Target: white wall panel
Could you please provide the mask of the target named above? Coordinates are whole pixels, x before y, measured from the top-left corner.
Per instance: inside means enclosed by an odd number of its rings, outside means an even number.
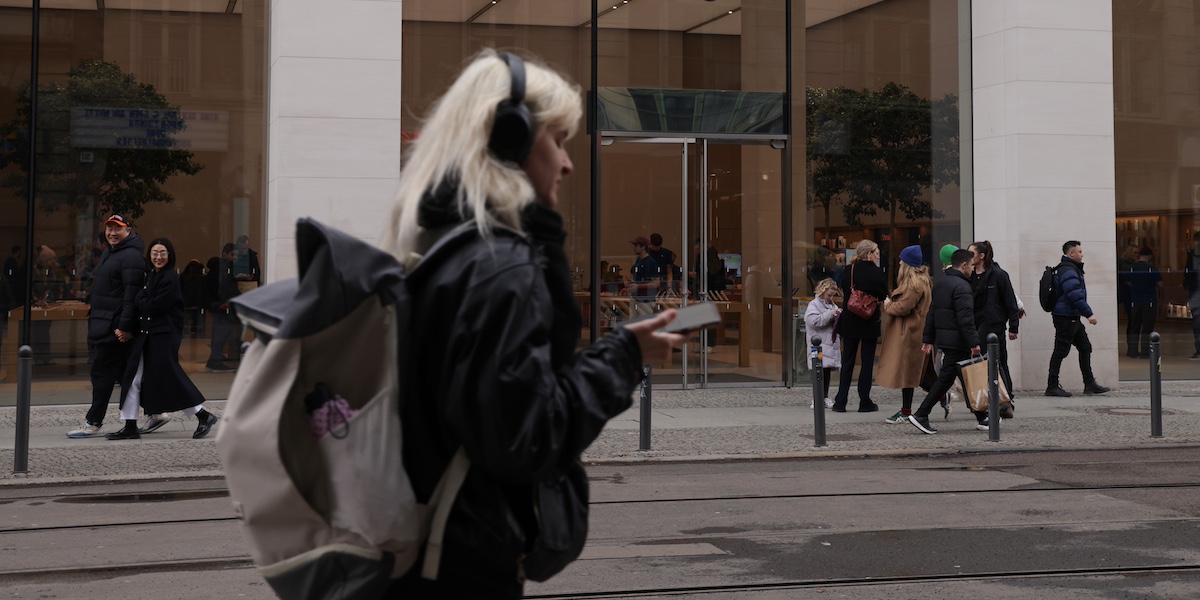
[[[1118,382],[1114,249],[1114,179],[1111,2],[1093,0],[977,0],[972,3],[973,40],[972,51],[974,116],[975,238],[991,240],[997,249],[997,260],[1009,272],[1028,312],[1018,341],[1010,343],[1010,364],[1017,389],[1041,392],[1045,387],[1053,335],[1050,316],[1039,308],[1036,286],[1045,265],[1058,264],[1063,241],[1076,238],[1084,243],[1089,299],[1101,325],[1086,328],[1094,347],[1093,370],[1103,385],[1114,385]],[[1083,384],[1074,350],[1063,363],[1062,385],[1077,392]]]

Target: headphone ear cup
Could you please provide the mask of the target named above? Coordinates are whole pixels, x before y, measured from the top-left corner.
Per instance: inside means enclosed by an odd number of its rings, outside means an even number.
[[[528,155],[532,145],[533,137],[532,117],[523,102],[515,104],[510,100],[504,100],[498,106],[495,114],[489,141],[489,149],[498,159],[519,164],[523,162]]]

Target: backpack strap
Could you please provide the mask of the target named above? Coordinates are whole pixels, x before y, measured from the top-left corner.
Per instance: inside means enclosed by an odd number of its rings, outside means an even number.
[[[431,521],[421,576],[425,579],[436,581],[439,569],[445,528],[453,505],[469,468],[469,462],[464,448],[460,446],[441,477],[430,498],[428,505],[436,507]]]

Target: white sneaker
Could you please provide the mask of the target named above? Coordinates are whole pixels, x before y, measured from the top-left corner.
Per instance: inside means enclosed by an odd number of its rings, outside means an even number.
[[[94,425],[85,422],[84,424],[67,432],[67,438],[80,438],[91,437],[99,435],[102,425]]]
[[[828,397],[824,399],[824,404],[826,408],[831,408],[835,405],[834,404],[833,400]]]
[[[989,426],[989,418],[985,416],[984,422],[976,424],[976,429],[982,431],[989,431],[990,427]],[[998,423],[1002,425],[1004,420],[1001,416]]]

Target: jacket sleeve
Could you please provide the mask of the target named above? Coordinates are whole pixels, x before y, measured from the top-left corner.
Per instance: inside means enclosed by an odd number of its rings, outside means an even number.
[[[974,295],[969,284],[954,287],[953,302],[956,325],[962,335],[968,349],[980,345],[979,337],[974,320]]]
[[[1073,307],[1081,313],[1085,318],[1093,316],[1093,312],[1086,300],[1086,295],[1082,284],[1082,280],[1077,270],[1073,268],[1066,268],[1060,277],[1061,294],[1069,305]]]
[[[123,294],[117,320],[117,328],[123,331],[132,332],[137,331],[138,314],[135,300],[138,293],[143,287],[145,282],[145,263],[140,254],[132,253],[133,259],[125,258],[121,264],[121,277],[123,289]]]
[[[543,479],[559,465],[574,460],[594,441],[607,421],[632,405],[632,393],[641,376],[641,353],[635,337],[623,327],[598,340],[557,371],[552,366],[550,334],[553,318],[551,301],[539,266],[530,262],[499,271],[469,291],[458,315],[447,350],[454,372],[442,397],[443,420],[465,449],[472,466],[508,483],[525,483]]]
[[[863,269],[856,284],[858,288],[875,297],[881,301],[888,296],[887,276],[884,270],[873,263],[867,263],[870,265],[868,269]]]
[[[882,305],[884,312],[890,316],[900,317],[909,315],[915,310],[922,296],[917,289],[908,289],[897,295],[901,290],[896,290],[892,295],[892,302]]]
[[[935,315],[936,311],[931,309],[927,313],[922,338],[922,342],[925,344],[934,344],[936,340]]]
[[[821,306],[814,300],[808,304],[804,317],[806,326],[810,329],[829,326],[832,322],[834,318],[834,311],[830,310],[822,310]]]
[[[1008,273],[997,268],[998,273],[997,284],[997,290],[1000,297],[1000,304],[1008,324],[1008,330],[1012,333],[1018,333],[1019,329],[1019,307],[1015,293],[1011,283],[1011,279]]]

